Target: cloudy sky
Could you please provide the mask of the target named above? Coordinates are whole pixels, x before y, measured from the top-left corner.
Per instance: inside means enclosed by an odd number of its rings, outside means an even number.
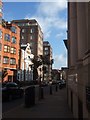
[[[35,18],[37,20],[41,27],[44,34],[44,40],[45,40],[49,41],[52,47],[53,51],[53,55],[54,63],[53,68],[57,68],[60,69],[62,67],[66,67],[67,65],[67,51],[64,45],[63,40],[67,38],[67,2],[4,2],[3,5],[3,9],[4,15],[3,13],[3,18],[8,21],[19,19],[30,19]]]

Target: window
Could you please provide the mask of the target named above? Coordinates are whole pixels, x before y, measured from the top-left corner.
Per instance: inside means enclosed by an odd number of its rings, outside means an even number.
[[[2,49],[2,44],[0,42],[0,52]]]
[[[36,37],[34,35],[30,35],[30,40],[34,39]]]
[[[4,45],[4,52],[10,52],[10,47],[6,45]]]
[[[48,51],[45,51],[44,54],[47,55],[48,55]]]
[[[5,34],[5,39],[6,41],[10,41],[10,35],[9,34]]]
[[[2,24],[2,17],[0,15],[0,24]]]
[[[25,31],[25,29],[22,29],[22,33],[26,32]]]
[[[0,13],[2,13],[2,6],[0,6]]]
[[[4,58],[3,56],[3,62],[4,64],[8,64],[9,62],[9,57],[5,56]]]
[[[2,31],[0,29],[0,39],[2,39]]]
[[[30,33],[34,33],[34,28],[31,28],[30,31]]]
[[[24,38],[23,34],[21,38],[24,39]]]
[[[30,41],[30,48],[34,46],[34,45],[33,41]]]
[[[10,60],[10,64],[13,65],[17,64],[16,63],[16,59],[15,58],[11,58]]]
[[[12,25],[11,30],[13,33],[18,33],[16,31],[17,29],[14,25],[13,27]]]
[[[45,50],[48,50],[48,47],[45,47]]]
[[[6,52],[10,52],[10,47],[6,45],[4,47],[4,51]]]
[[[18,26],[26,26],[28,24],[26,23],[18,23]]]
[[[30,35],[30,40],[32,40],[32,35]]]
[[[11,47],[11,52],[12,54],[16,54],[16,48]]]
[[[13,36],[12,39],[12,43],[16,43],[16,37]]]
[[[1,62],[1,54],[0,56],[0,64]]]

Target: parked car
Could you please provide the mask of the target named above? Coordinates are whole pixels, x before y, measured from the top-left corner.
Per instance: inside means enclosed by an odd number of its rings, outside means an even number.
[[[2,101],[13,100],[11,99],[19,98],[23,97],[24,93],[24,89],[19,87],[18,84],[17,84],[13,82],[9,82],[7,83],[3,83],[2,86]]]
[[[56,80],[52,80],[52,85],[54,85],[58,82]]]
[[[59,87],[60,89],[66,86],[66,81],[65,80],[60,80],[59,85]]]
[[[46,81],[42,81],[41,84],[42,87],[47,86],[48,86],[48,82]]]

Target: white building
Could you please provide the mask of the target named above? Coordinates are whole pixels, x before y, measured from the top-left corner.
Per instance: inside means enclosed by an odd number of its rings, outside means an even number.
[[[35,58],[34,57],[33,53],[32,55],[31,52],[30,45],[28,42],[27,45],[22,45],[21,48],[21,54],[20,59],[21,57],[20,62],[20,70],[18,72],[18,80],[23,81],[28,81],[33,80],[33,71],[32,67],[33,69],[33,64],[31,59]]]

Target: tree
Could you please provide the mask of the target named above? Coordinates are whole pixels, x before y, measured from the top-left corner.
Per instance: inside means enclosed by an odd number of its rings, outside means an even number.
[[[38,73],[37,68],[42,65],[42,60],[40,56],[38,56],[33,59],[32,60],[33,64],[34,62],[33,73],[33,78],[34,80],[38,79]]]

